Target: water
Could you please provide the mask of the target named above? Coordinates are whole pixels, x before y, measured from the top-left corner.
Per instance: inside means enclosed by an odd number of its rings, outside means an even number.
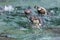
[[[60,28],[60,18],[59,17],[60,17],[60,14],[59,13],[60,13],[60,8],[59,8],[60,6],[59,5],[60,4],[60,1],[59,0],[53,0],[51,1],[51,0],[8,0],[5,2],[2,3],[2,2],[0,3],[1,6],[4,6],[4,5],[13,5],[15,8],[16,6],[22,6],[23,9],[20,10],[19,9],[20,13],[19,12],[18,13],[16,13],[16,10],[10,14],[7,13],[6,14],[5,13],[3,15],[0,15],[0,34],[3,33],[2,35],[4,36],[6,34],[8,37],[16,38],[17,40],[56,40],[56,39],[59,39],[60,36],[59,32],[58,33],[55,33],[56,31],[53,30],[52,28],[56,29],[57,28],[57,31],[59,31],[58,28]],[[35,12],[34,11],[35,9],[33,9],[34,5],[39,5],[39,6],[42,6],[45,7],[47,10],[52,9],[54,11],[53,16],[50,17],[47,17],[46,16],[44,18],[46,18],[46,21],[44,21],[46,23],[46,26],[39,30],[39,29],[32,29],[31,28],[29,30],[30,24],[29,24],[30,21],[29,21],[29,19],[26,18],[26,16],[21,16],[19,15],[21,12],[23,12],[24,9],[27,8],[28,6],[31,6],[32,8],[33,13],[35,14]],[[48,28],[51,28],[51,29],[48,29]],[[25,30],[22,30],[25,29]],[[56,7],[58,7],[56,8]],[[58,8],[58,9],[57,9]],[[24,28],[23,27],[24,27]],[[23,29],[22,29],[23,28]],[[53,38],[52,38],[53,37]]]

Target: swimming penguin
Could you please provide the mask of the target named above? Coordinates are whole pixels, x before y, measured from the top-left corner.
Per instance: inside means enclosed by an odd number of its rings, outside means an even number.
[[[47,10],[43,7],[34,6],[34,8],[36,8],[38,13],[43,15],[47,15]]]
[[[25,8],[24,13],[27,15],[31,14],[31,10],[30,9],[26,9]]]
[[[40,19],[36,17],[34,17],[34,16],[30,18],[31,21],[33,25],[32,28],[40,28],[41,24],[42,26]]]

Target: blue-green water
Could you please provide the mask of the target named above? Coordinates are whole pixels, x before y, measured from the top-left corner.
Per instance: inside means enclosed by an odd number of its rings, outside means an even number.
[[[4,6],[4,5],[13,5],[15,8],[16,6],[22,6],[22,8],[27,8],[27,6],[31,6],[33,9],[34,5],[38,5],[46,8],[46,9],[48,9],[48,10],[52,8],[54,12],[53,16],[49,18],[49,17],[44,17],[49,20],[48,21],[46,21],[46,26],[41,29],[31,29],[32,28],[28,29],[31,26],[29,25],[29,19],[27,19],[25,16],[21,16],[19,14],[24,11],[22,9],[18,11],[20,11],[20,13],[16,13],[16,10],[13,13],[10,14],[9,13],[4,13],[4,14],[0,15],[0,33],[2,36],[7,35],[8,37],[16,38],[16,40],[55,40],[54,38],[56,38],[59,39],[60,36],[59,32],[56,33],[56,32],[54,32],[55,31],[47,28],[54,28],[54,29],[57,28],[57,29],[60,28],[60,18],[59,17],[60,17],[60,14],[59,14],[60,13],[60,7],[59,5],[60,3],[59,0],[7,0],[6,2],[2,2],[0,3],[1,6]],[[21,30],[22,29],[22,27],[27,27],[27,28],[24,28],[24,30]],[[57,30],[60,31],[60,30]],[[57,8],[56,8],[57,7]],[[34,13],[34,12],[33,12]],[[3,33],[3,34],[2,34]],[[58,38],[57,37],[58,37]]]

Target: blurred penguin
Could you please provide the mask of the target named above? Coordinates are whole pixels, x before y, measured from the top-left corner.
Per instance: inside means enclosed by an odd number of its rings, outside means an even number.
[[[34,8],[36,8],[38,13],[39,14],[43,15],[47,15],[47,10],[43,7],[39,6],[41,7],[35,5]]]
[[[42,27],[41,20],[40,19],[34,16],[33,15],[30,19],[30,21],[31,21],[33,25],[32,24],[32,28],[36,28],[40,29],[41,25]]]
[[[31,16],[32,12],[30,8],[28,8],[24,10],[24,13],[27,18],[31,18],[29,17],[32,16],[32,14]]]

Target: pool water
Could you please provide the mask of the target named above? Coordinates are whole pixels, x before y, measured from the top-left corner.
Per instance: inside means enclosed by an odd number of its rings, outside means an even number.
[[[29,20],[26,16],[22,16],[18,14],[21,14],[21,11],[22,13],[24,9],[20,9],[19,12],[16,12],[16,10],[13,12],[9,14],[10,13],[5,13],[1,15],[0,16],[0,32],[1,36],[3,36],[7,35],[9,37],[16,38],[16,40],[57,40],[58,39],[59,40],[60,39],[60,35],[59,32],[60,30],[57,30],[60,28],[60,9],[59,2],[60,4],[59,0],[51,0],[53,1],[49,0],[7,0],[5,2],[1,2],[0,5],[0,6],[9,5],[13,5],[14,7],[19,6],[21,6],[23,8],[27,8],[29,5],[33,10],[31,11],[35,10],[33,9],[34,5],[38,5],[44,7],[48,10],[51,10],[51,8],[54,12],[53,16],[49,17],[45,17],[47,16],[44,17],[48,20],[45,21],[46,24],[45,27],[44,27],[40,29],[32,29],[28,27],[30,27]],[[17,9],[17,11],[18,11],[18,10]],[[33,13],[34,13],[34,12],[33,11]],[[55,29],[56,29],[56,30],[55,31]],[[57,33],[57,31],[58,31],[58,32]]]

